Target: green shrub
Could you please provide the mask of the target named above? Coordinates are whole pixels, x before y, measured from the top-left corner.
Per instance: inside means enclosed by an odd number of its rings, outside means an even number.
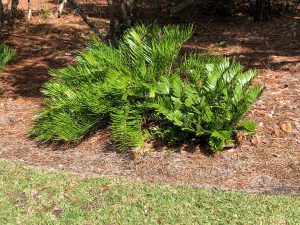
[[[251,85],[251,81],[255,78],[257,72],[250,70],[244,72],[240,64],[222,57],[189,55],[180,60],[179,53],[182,45],[192,34],[192,27],[167,26],[161,29],[155,26],[149,29],[143,25],[127,30],[117,49],[95,39],[90,43],[85,51],[78,53],[76,65],[57,70],[51,72],[53,79],[47,83],[42,90],[46,97],[45,103],[40,112],[36,117],[32,133],[38,141],[62,141],[66,142],[80,140],[92,129],[100,125],[110,125],[113,140],[120,151],[143,145],[143,139],[159,137],[172,144],[193,138],[207,142],[213,151],[219,151],[233,143],[233,136],[237,130],[243,129],[251,133],[255,132],[255,124],[249,121],[240,121],[251,105],[260,95],[263,88],[259,85]]]
[[[51,12],[50,9],[46,8],[42,8],[41,10],[41,14],[46,17],[50,17],[51,16]]]
[[[0,70],[2,70],[7,63],[12,59],[14,58],[16,54],[16,50],[4,44],[0,43]]]

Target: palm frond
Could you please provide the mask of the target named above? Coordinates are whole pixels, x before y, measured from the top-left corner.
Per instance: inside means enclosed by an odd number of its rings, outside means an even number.
[[[252,121],[248,120],[244,120],[240,122],[239,125],[239,129],[246,130],[248,134],[251,134],[252,135],[256,133],[257,128],[256,124]]]
[[[11,60],[16,56],[16,50],[4,44],[0,43],[0,70],[3,69],[4,66]]]
[[[121,151],[127,150],[127,149],[141,146],[143,142],[142,132],[141,127],[141,117],[138,111],[130,109],[129,105],[125,105],[114,109],[111,113],[111,119],[112,121],[110,126],[112,137],[112,139],[116,144],[118,150]]]

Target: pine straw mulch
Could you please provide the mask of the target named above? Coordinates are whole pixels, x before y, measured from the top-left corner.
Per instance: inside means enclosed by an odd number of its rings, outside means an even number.
[[[84,173],[95,173],[113,176],[125,176],[147,182],[186,184],[197,186],[256,192],[300,194],[300,89],[300,48],[296,33],[299,28],[299,16],[285,16],[266,23],[254,24],[250,19],[243,17],[224,19],[200,18],[196,26],[196,33],[190,42],[185,45],[185,49],[226,55],[231,58],[237,58],[248,68],[256,68],[261,72],[257,81],[265,85],[266,89],[259,101],[253,106],[248,116],[259,124],[258,134],[251,140],[244,140],[239,147],[213,155],[197,146],[181,146],[173,149],[153,146],[151,151],[134,157],[131,153],[116,153],[109,139],[109,132],[105,130],[98,131],[77,145],[55,147],[39,145],[27,137],[28,131],[32,123],[32,117],[41,103],[40,87],[49,77],[47,73],[49,68],[58,68],[73,62],[76,50],[81,49],[90,35],[88,30],[78,17],[73,15],[67,15],[60,19],[52,19],[35,16],[31,22],[18,22],[18,29],[5,33],[8,42],[18,50],[18,57],[0,75],[0,87],[6,90],[0,97],[0,158],[25,163],[30,165],[54,168]],[[97,21],[103,26],[107,26],[106,21]]]

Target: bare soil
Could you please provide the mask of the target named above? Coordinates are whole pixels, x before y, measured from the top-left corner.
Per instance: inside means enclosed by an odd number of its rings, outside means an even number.
[[[196,186],[256,192],[300,194],[300,51],[299,30],[300,15],[286,15],[264,23],[253,23],[251,19],[243,15],[227,18],[199,17],[195,23],[195,36],[183,47],[188,51],[207,52],[213,54],[221,54],[240,61],[248,68],[257,68],[260,74],[256,81],[265,85],[266,90],[252,108],[247,117],[256,121],[259,126],[257,135],[250,140],[244,140],[240,146],[214,155],[202,150],[200,146],[182,146],[174,148],[152,146],[151,151],[146,151],[140,155],[129,153],[116,153],[110,141],[108,130],[98,131],[77,145],[54,147],[40,145],[27,136],[33,121],[33,115],[38,109],[42,101],[41,87],[45,81],[49,79],[48,70],[63,67],[73,62],[76,51],[84,48],[84,44],[92,34],[77,15],[70,13],[59,19],[35,13],[30,23],[20,19],[13,30],[5,30],[5,41],[17,49],[19,55],[0,75],[0,87],[6,91],[0,98],[0,158],[24,163],[35,166],[40,166],[85,173],[95,173],[113,176],[124,176],[150,183],[162,183],[187,184]],[[91,18],[105,32],[108,25],[107,20]],[[26,8],[25,2],[21,1],[21,8]]]

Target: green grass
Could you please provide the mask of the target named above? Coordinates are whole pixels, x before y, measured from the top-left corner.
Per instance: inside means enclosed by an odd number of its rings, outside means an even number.
[[[127,181],[101,177],[86,177],[74,174],[29,168],[22,165],[0,161],[0,224],[300,224],[300,197],[251,195],[233,192],[224,192],[186,187],[179,187],[148,185]]]

